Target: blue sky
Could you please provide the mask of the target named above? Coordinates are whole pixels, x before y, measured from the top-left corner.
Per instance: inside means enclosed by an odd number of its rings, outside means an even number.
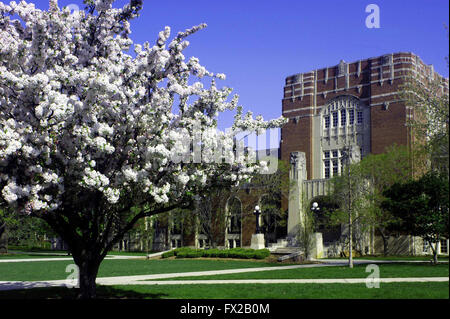
[[[173,34],[204,22],[209,26],[189,38],[191,45],[185,52],[186,57],[195,56],[212,72],[225,73],[228,78],[220,84],[233,88],[240,97],[240,103],[245,109],[263,115],[266,120],[281,116],[281,101],[285,77],[290,75],[338,64],[341,59],[349,62],[399,51],[416,53],[427,64],[433,64],[436,71],[446,77],[450,76],[445,58],[448,54],[448,34],[444,26],[449,24],[449,0],[420,0],[413,1],[391,0],[387,1],[375,0],[270,0],[188,0],[156,1],[144,0],[144,6],[140,17],[132,22],[132,39],[137,43],[154,42],[158,34],[166,25],[171,27]],[[364,8],[371,3],[378,5],[380,12],[380,28],[367,29],[365,22],[367,15]],[[221,129],[232,125],[232,114],[221,117]],[[76,4],[83,8],[82,0],[59,1],[60,6]],[[39,9],[48,9],[48,0],[33,1]],[[121,0],[116,2],[116,6],[129,2]]]

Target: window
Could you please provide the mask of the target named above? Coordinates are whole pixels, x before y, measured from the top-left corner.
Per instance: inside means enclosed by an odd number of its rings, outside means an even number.
[[[447,240],[445,239],[444,239],[440,241],[440,250],[441,254],[447,254],[448,252]]]
[[[338,161],[339,160],[335,159],[333,161],[333,176],[339,175],[338,174]]]
[[[362,111],[358,111],[357,114],[357,124],[362,124],[363,122],[363,113]]]
[[[349,124],[352,125],[354,124],[354,118],[355,120],[354,111],[353,109],[350,109],[349,112]]]
[[[334,112],[332,113],[333,121],[333,127],[337,127],[338,125],[338,112]]]
[[[429,245],[427,241],[424,240],[423,243],[423,251],[424,253],[428,253],[429,249]]]
[[[330,117],[329,115],[324,117],[325,123],[325,128],[329,128],[330,126]]]
[[[330,162],[329,160],[325,160],[324,164],[325,166],[325,178],[330,178]]]
[[[329,151],[324,151],[324,177],[327,178],[338,175],[339,173],[339,160],[338,156],[339,154],[339,150],[333,150]]]
[[[341,109],[341,126],[345,126],[346,124],[346,111],[345,109]]]

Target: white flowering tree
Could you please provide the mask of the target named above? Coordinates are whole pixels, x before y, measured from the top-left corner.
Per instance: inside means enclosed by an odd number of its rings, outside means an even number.
[[[230,88],[216,88],[216,80],[225,78],[222,74],[213,74],[200,65],[197,58],[184,59],[183,51],[188,45],[187,36],[205,27],[203,24],[179,33],[169,43],[170,27],[159,33],[155,44],[134,45],[134,56],[128,53],[133,44],[130,38],[130,20],[138,16],[143,1],[132,0],[122,8],[112,8],[113,0],[85,1],[86,10],[72,13],[66,8],[60,10],[56,0],[50,0],[49,11],[38,10],[31,2],[0,4],[0,204],[18,213],[41,217],[68,244],[80,272],[80,298],[95,298],[95,281],[100,263],[113,246],[140,218],[191,205],[193,196],[212,186],[237,184],[265,165],[250,161],[237,150],[242,149],[232,141],[238,131],[259,132],[268,128],[280,127],[286,119],[266,121],[260,116],[254,118],[251,112],[244,114]],[[223,111],[237,109],[233,128],[225,133],[217,130],[217,116]]]

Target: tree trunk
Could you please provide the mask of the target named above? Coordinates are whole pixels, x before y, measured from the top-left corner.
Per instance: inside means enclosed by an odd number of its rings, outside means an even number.
[[[0,223],[0,253],[7,253],[8,251],[8,235],[7,230],[6,223],[2,223],[1,225]]]
[[[96,279],[101,261],[100,258],[100,254],[96,255],[91,254],[88,256],[85,255],[78,258],[73,257],[79,268],[79,283],[80,293],[78,297],[80,299],[91,299],[96,298]]]
[[[385,235],[381,229],[379,229],[379,231],[381,235],[383,242],[383,255],[386,256],[387,256],[388,248],[388,236]]]
[[[438,247],[437,246],[438,240],[436,243],[435,241],[435,246],[433,246],[433,242],[430,241],[428,242],[432,250],[433,256],[433,264],[436,265],[437,265],[438,261],[437,256],[438,251],[437,250]]]

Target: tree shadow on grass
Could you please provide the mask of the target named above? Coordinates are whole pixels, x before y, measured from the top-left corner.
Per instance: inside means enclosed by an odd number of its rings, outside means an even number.
[[[76,299],[79,294],[79,288],[55,287],[42,287],[40,288],[34,288],[0,291],[0,299],[57,299],[70,300]],[[170,295],[163,293],[143,293],[135,291],[131,289],[116,288],[114,287],[97,285],[97,299],[162,299]]]

